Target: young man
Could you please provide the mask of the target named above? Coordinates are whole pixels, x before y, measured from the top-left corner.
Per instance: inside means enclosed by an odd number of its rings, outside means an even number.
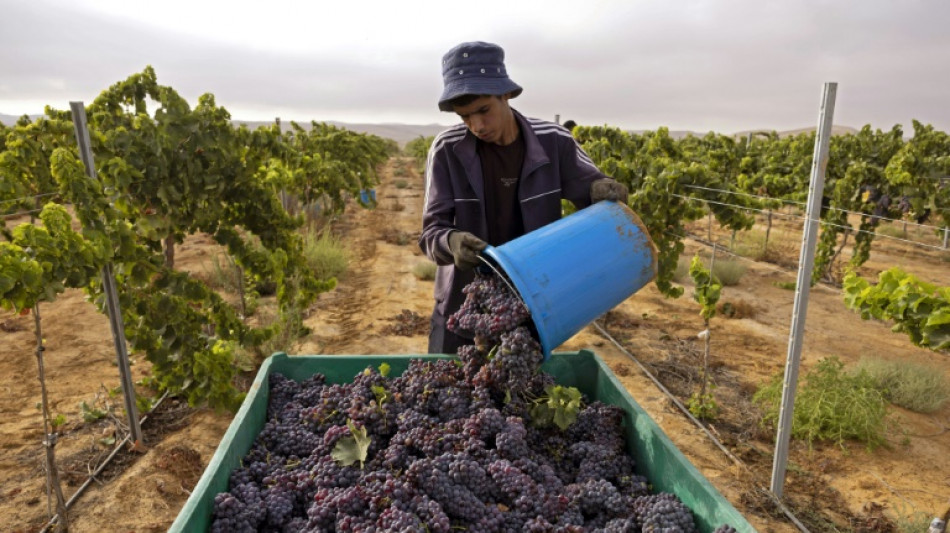
[[[446,319],[458,310],[464,299],[463,288],[475,278],[473,268],[479,264],[478,253],[488,245],[497,246],[559,219],[561,215],[561,199],[567,199],[580,209],[600,200],[627,201],[627,188],[599,171],[566,129],[554,123],[525,117],[509,106],[509,101],[522,93],[522,88],[509,78],[504,63],[504,51],[498,45],[482,42],[465,42],[444,54],[442,65],[444,89],[438,105],[440,110],[457,114],[464,122],[437,135],[429,150],[426,171],[426,187],[420,247],[438,266],[435,284],[435,307],[432,315],[428,351],[432,353],[456,353],[459,346],[475,342],[446,330]]]

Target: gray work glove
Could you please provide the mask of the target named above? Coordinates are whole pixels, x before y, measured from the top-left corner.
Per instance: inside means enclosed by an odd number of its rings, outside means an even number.
[[[602,178],[592,182],[590,191],[591,203],[596,203],[604,200],[617,201],[626,203],[628,198],[628,190],[626,186],[610,178]]]
[[[454,231],[449,234],[448,239],[449,247],[454,259],[454,263],[456,267],[462,270],[469,270],[480,264],[477,253],[486,248],[487,243],[469,232],[459,231]]]

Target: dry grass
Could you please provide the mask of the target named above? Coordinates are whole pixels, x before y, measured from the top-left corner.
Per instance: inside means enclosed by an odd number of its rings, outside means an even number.
[[[712,274],[725,286],[733,286],[737,285],[748,268],[738,260],[728,259],[717,257],[713,267]],[[692,257],[684,255],[680,255],[673,278],[675,282],[682,284],[689,279],[689,267]],[[703,263],[704,267],[708,268],[709,264],[708,260],[704,258]]]
[[[405,210],[406,206],[400,202],[398,198],[395,198],[389,207],[389,210],[396,212],[400,212],[404,210]]]
[[[314,230],[307,230],[303,236],[304,247],[303,251],[308,265],[318,279],[325,279],[336,278],[342,275],[346,270],[349,260],[348,252],[340,239],[334,236],[327,230],[318,231]]]
[[[713,265],[712,274],[719,279],[723,286],[733,286],[737,285],[745,273],[747,269],[746,265],[737,260],[726,259],[722,260],[717,259]]]
[[[437,267],[434,263],[427,261],[423,262],[420,262],[413,266],[412,273],[417,279],[424,281],[434,281]]]
[[[766,248],[765,232],[757,229],[741,233],[737,236],[734,252],[740,255],[758,261],[768,262],[785,267],[793,268],[797,267],[800,242],[799,238],[773,228],[769,236],[768,244]]]
[[[885,397],[892,403],[909,410],[922,413],[932,413],[941,409],[950,399],[950,383],[942,368],[903,360],[886,360],[878,358],[862,358],[856,367],[856,371],[864,371],[873,379],[884,392]]]
[[[717,306],[717,312],[723,316],[730,318],[740,319],[745,318],[754,318],[756,312],[754,306],[743,300],[738,300],[734,301],[722,301]]]

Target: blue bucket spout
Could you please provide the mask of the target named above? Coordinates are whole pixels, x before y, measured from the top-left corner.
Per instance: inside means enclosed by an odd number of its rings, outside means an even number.
[[[529,309],[543,349],[545,360],[549,358],[552,351],[596,319],[632,295],[655,278],[657,269],[656,247],[638,216],[624,204],[604,200],[497,247],[489,246],[482,252],[483,257],[505,276]]]

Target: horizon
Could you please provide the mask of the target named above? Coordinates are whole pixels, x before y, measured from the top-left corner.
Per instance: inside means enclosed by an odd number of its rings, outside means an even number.
[[[487,0],[461,22],[452,12],[419,0],[389,3],[346,2],[329,9],[320,4],[277,0],[268,3],[168,0],[157,11],[119,0],[37,0],[5,4],[5,19],[0,44],[18,52],[0,59],[0,109],[7,113],[40,112],[49,102],[91,101],[105,89],[152,65],[161,85],[172,87],[190,103],[209,92],[239,120],[270,121],[275,117],[372,124],[457,124],[457,119],[437,110],[442,87],[441,57],[461,41],[490,41],[503,47],[508,75],[525,90],[512,105],[527,116],[553,120],[555,115],[584,124],[605,124],[629,130],[650,130],[662,125],[676,131],[797,130],[817,123],[823,83],[838,82],[835,123],[886,130],[898,125],[909,130],[913,119],[950,131],[950,108],[947,104],[950,71],[931,58],[950,57],[950,35],[944,24],[950,17],[950,2],[929,1],[897,3],[887,0],[804,0],[792,3],[765,3],[752,0],[688,0],[684,3],[614,0],[593,0],[582,7],[568,0],[525,0],[517,3]]]
[[[260,125],[271,123],[277,118],[287,124],[293,122],[304,125],[308,125],[313,121],[320,123],[333,123],[345,126],[360,126],[426,128],[448,128],[460,124],[461,120],[449,123],[432,122],[428,123],[396,122],[366,122],[329,119],[313,119],[299,120],[281,117],[275,117],[269,120],[238,118],[232,112],[232,122],[241,123],[252,123]],[[577,123],[583,126],[594,126],[613,127],[629,132],[644,132],[655,131],[662,127],[666,127],[671,133],[680,134],[693,134],[704,135],[710,132],[725,135],[737,135],[757,131],[775,132],[781,134],[817,129],[817,125],[804,125],[799,127],[783,128],[775,128],[761,127],[730,131],[719,129],[675,128],[663,125],[652,127],[627,127],[616,124],[606,123],[602,124],[582,123]],[[24,114],[11,114],[0,108],[0,122],[9,127],[14,121],[19,119]],[[834,122],[832,127],[837,130],[848,130],[859,131],[869,123],[857,125]],[[898,124],[905,133],[905,138],[909,138],[908,132],[913,134],[913,125],[911,121],[907,124]],[[33,120],[46,115],[43,113],[26,113]],[[896,125],[884,128],[872,125],[872,129],[877,130],[888,131]],[[912,119],[928,126],[933,123],[918,119]],[[554,117],[534,117],[554,122]],[[560,117],[561,124],[571,117]]]

